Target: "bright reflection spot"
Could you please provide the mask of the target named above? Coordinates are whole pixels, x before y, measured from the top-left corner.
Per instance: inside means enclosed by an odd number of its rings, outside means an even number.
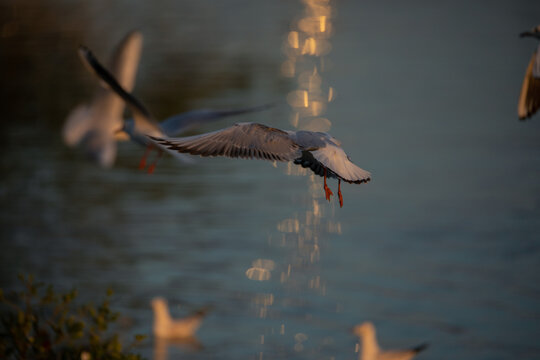
[[[330,102],[334,100],[335,98],[335,92],[333,87],[329,87],[328,96],[328,102]]]
[[[325,32],[327,27],[326,25],[326,21],[327,17],[325,15],[321,15],[319,19],[320,27],[320,32],[323,33]]]
[[[271,272],[275,267],[274,261],[267,259],[258,259],[252,262],[252,267],[246,271],[246,277],[251,280],[264,281],[268,281],[271,277]]]
[[[306,90],[310,93],[319,92],[321,88],[322,80],[318,73],[316,68],[314,68],[313,71],[307,71],[303,72],[299,75],[298,80],[300,87]]]
[[[309,105],[310,115],[315,116],[319,116],[325,112],[326,108],[326,102],[320,101],[312,101]]]
[[[290,117],[290,122],[295,128],[299,127],[299,112],[293,112]]]
[[[264,281],[265,281],[269,280],[271,276],[270,271],[260,268],[256,268],[252,267],[247,270],[246,273],[247,278],[251,280]]]
[[[300,225],[298,219],[285,219],[278,224],[277,227],[279,231],[289,233],[299,233]]]
[[[289,33],[288,38],[288,43],[290,47],[294,49],[298,49],[299,47],[299,39],[298,32],[294,31],[293,31]]]
[[[303,90],[298,90],[290,92],[287,96],[287,100],[290,106],[294,108],[298,108],[307,107],[309,103],[308,100],[308,95],[307,91]]]
[[[274,302],[274,296],[273,294],[269,294],[259,293],[261,294],[257,294],[252,300],[253,303],[259,305],[265,306],[269,306],[273,304]]]

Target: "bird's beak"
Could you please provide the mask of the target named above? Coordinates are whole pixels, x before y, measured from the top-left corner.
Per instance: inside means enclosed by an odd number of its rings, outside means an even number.
[[[533,33],[529,31],[526,31],[521,33],[520,32],[519,37],[526,37],[533,36]]]

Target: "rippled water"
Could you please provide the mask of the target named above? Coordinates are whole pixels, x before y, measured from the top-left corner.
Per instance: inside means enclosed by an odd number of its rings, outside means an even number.
[[[197,335],[204,348],[168,347],[169,358],[212,359],[354,359],[357,340],[350,329],[365,319],[375,322],[381,347],[406,347],[428,341],[431,347],[417,359],[531,359],[540,358],[540,115],[527,122],[517,121],[517,98],[527,63],[536,45],[532,39],[519,39],[517,34],[537,24],[540,5],[536,2],[414,2],[331,1],[325,28],[331,27],[320,54],[304,43],[299,22],[305,17],[308,1],[165,1],[160,4],[122,1],[75,4],[59,0],[48,3],[1,1],[0,63],[3,140],[0,183],[1,287],[13,287],[16,273],[31,273],[62,288],[78,287],[83,299],[99,298],[110,285],[115,291],[114,306],[124,314],[122,333],[151,333],[152,313],[148,302],[155,296],[167,297],[178,317],[204,304],[214,307]],[[164,157],[153,176],[136,170],[143,149],[128,143],[121,143],[116,167],[102,170],[62,143],[59,131],[69,110],[92,95],[96,82],[79,63],[75,49],[83,42],[104,59],[125,32],[137,27],[146,37],[135,92],[159,118],[200,107],[233,108],[275,101],[279,104],[269,111],[219,122],[202,130],[212,130],[237,121],[255,121],[279,127],[307,126],[302,89],[320,90],[316,126],[328,126],[355,162],[374,174],[369,185],[343,185],[344,207],[324,201],[321,178],[293,175],[287,165],[245,160],[201,159],[189,167]],[[140,350],[147,358],[160,358],[163,349],[150,338]],[[290,72],[291,55],[297,67],[324,69],[313,78]],[[297,53],[290,50],[300,35]]]

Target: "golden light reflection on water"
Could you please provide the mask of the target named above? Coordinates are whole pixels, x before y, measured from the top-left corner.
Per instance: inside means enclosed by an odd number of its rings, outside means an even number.
[[[336,91],[327,81],[325,77],[328,61],[324,58],[332,49],[330,39],[333,32],[331,0],[301,0],[305,6],[301,18],[294,23],[284,39],[282,49],[286,57],[281,67],[282,76],[294,79],[295,88],[287,94],[286,99],[291,108],[290,122],[293,127],[304,130],[329,132],[332,123],[325,115],[329,103],[335,99]],[[269,280],[271,271],[279,271],[279,282],[283,287],[322,296],[326,295],[327,285],[318,268],[321,256],[321,240],[327,239],[329,234],[341,234],[341,224],[331,217],[332,205],[328,205],[324,199],[321,178],[314,175],[310,171],[289,162],[285,170],[288,175],[307,175],[309,192],[311,197],[305,211],[283,219],[276,224],[278,235],[270,236],[270,245],[291,250],[281,265],[275,270],[274,264],[269,265],[260,259],[253,262],[252,267],[247,270],[246,276],[253,280]],[[294,341],[293,349],[297,352],[304,351],[309,336],[308,329],[286,335],[287,318],[283,318],[279,329],[272,328],[266,335],[292,336]],[[278,304],[286,306],[287,298],[276,300],[274,294],[259,294],[251,300],[259,318],[267,318],[269,308]],[[264,343],[264,335],[260,334],[261,342]],[[305,314],[308,319],[315,314]]]
[[[257,259],[252,262],[252,267],[246,270],[246,277],[251,280],[264,281],[270,280],[271,276],[271,271],[275,269],[275,264],[273,260],[267,259]]]

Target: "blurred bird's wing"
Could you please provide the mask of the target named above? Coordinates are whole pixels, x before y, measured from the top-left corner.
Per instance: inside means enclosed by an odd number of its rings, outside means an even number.
[[[540,45],[537,50],[533,55],[526,70],[525,78],[524,78],[518,103],[518,115],[520,120],[524,120],[532,116],[540,107]]]
[[[270,108],[274,104],[264,104],[266,105],[229,110],[222,110],[202,109],[185,112],[170,117],[160,123],[161,128],[167,136],[172,137],[177,136],[183,132],[194,126],[203,124],[209,122],[219,120],[226,117],[260,111]]]
[[[134,86],[138,66],[140,59],[143,41],[143,37],[141,33],[137,31],[132,31],[125,36],[116,49],[113,55],[110,67],[111,72],[117,80],[117,81],[127,92],[131,92]]]
[[[273,161],[290,161],[301,156],[301,149],[291,138],[288,132],[278,129],[255,123],[239,123],[230,127],[220,130],[195,136],[180,138],[160,138],[150,137],[154,142],[163,148],[193,155],[208,156],[223,156],[237,158],[252,158],[263,159]]]
[[[62,135],[65,143],[69,146],[73,146],[77,145],[83,137],[88,131],[92,126],[93,119],[92,112],[88,105],[80,104],[71,111],[67,118],[62,130]]]
[[[94,73],[97,77],[103,81],[119,96],[124,100],[133,113],[135,119],[137,131],[143,134],[151,134],[162,133],[159,125],[155,120],[148,109],[144,106],[142,102],[124,89],[112,75],[101,64],[89,49],[83,46],[79,47],[79,53],[81,58],[90,71]]]

